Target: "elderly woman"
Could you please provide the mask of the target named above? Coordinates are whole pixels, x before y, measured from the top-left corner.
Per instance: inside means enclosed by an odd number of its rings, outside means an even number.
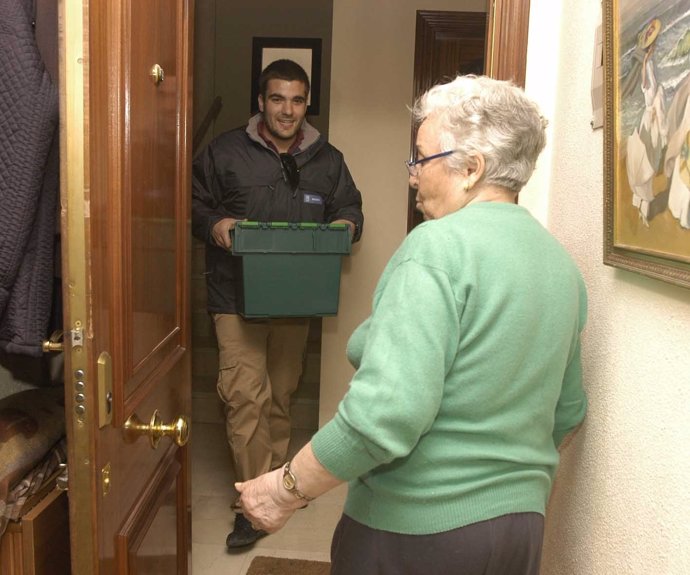
[[[517,201],[518,192],[526,183],[545,144],[545,123],[536,107],[516,86],[484,77],[464,76],[429,90],[412,109],[418,127],[414,158],[407,163],[411,186],[417,190],[417,206],[427,220],[410,233],[386,267],[374,294],[372,314],[352,335],[346,352],[356,371],[335,416],[285,467],[237,486],[246,515],[256,527],[271,532],[281,528],[296,509],[342,482],[349,481],[347,501],[332,542],[332,573],[337,575],[412,574],[538,574],[545,509],[559,457],[558,448],[585,418],[586,400],[581,383],[580,334],[586,319],[586,292],[580,272],[564,249]]]

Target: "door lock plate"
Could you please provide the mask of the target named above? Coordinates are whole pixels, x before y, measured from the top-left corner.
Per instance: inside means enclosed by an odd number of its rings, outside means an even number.
[[[99,409],[99,429],[110,424],[112,420],[112,391],[113,387],[112,380],[112,363],[110,354],[104,351],[99,356],[97,361]]]

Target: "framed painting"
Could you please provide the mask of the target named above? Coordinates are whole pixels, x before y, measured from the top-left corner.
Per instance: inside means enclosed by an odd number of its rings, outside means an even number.
[[[603,0],[605,93],[604,142],[604,263],[690,288],[690,68],[690,4],[685,0]]]
[[[258,112],[258,81],[261,71],[270,63],[279,59],[290,59],[302,66],[308,75],[310,83],[310,91],[308,102],[307,114],[314,116],[319,115],[320,99],[321,67],[321,58],[322,42],[320,38],[291,38],[269,37],[254,37],[252,51],[251,103],[250,108],[252,114]]]

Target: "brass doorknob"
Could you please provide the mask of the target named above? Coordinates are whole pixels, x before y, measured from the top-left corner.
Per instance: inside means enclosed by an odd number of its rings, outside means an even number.
[[[159,64],[155,64],[150,71],[150,75],[155,85],[158,85],[165,80],[165,74],[163,68]]]
[[[170,436],[178,446],[183,446],[189,441],[190,429],[189,420],[186,416],[181,415],[174,421],[168,424],[164,424],[158,410],[155,410],[148,424],[143,423],[135,413],[129,417],[124,426],[124,430],[125,436],[128,441],[133,441],[142,435],[148,435],[152,448],[156,449],[160,440],[163,436]]]

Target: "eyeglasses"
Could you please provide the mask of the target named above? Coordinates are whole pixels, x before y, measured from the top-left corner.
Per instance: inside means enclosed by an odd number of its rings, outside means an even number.
[[[405,161],[406,166],[408,170],[410,176],[417,176],[419,170],[418,166],[420,166],[429,161],[439,158],[448,156],[458,151],[459,150],[449,150],[436,154],[416,160],[411,160]]]
[[[288,153],[281,153],[280,158],[284,180],[289,184],[293,192],[298,188],[300,181],[300,172],[295,159],[294,156]]]

